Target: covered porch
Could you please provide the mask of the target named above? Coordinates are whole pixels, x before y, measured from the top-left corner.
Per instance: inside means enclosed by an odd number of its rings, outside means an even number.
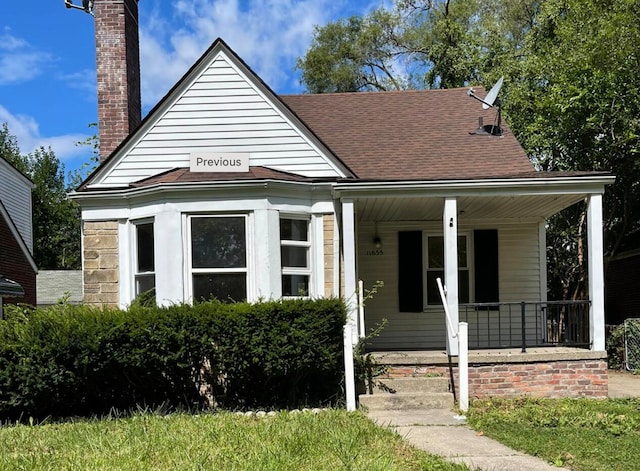
[[[349,184],[335,189],[341,203],[343,241],[345,293],[356,293],[358,280],[362,280],[365,294],[364,313],[358,316],[356,296],[350,296],[350,322],[360,337],[382,325],[379,334],[367,340],[370,351],[447,351],[452,357],[457,355],[457,343],[447,324],[435,281],[439,277],[444,280],[452,325],[462,321],[469,323],[469,346],[471,350],[516,348],[521,352],[534,348],[569,347],[601,352],[605,351],[602,219],[602,196],[605,185],[614,180],[609,175],[543,176],[494,180]],[[547,301],[546,218],[580,201],[587,203],[588,299]],[[374,296],[365,296],[373,286],[379,286]]]

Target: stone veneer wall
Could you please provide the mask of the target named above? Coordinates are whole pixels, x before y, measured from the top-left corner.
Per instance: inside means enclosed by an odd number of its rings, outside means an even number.
[[[327,214],[323,216],[323,234],[324,256],[324,296],[331,297],[335,295],[334,290],[334,258],[335,254],[334,245],[334,220],[335,218],[333,214]]]
[[[118,221],[84,221],[83,226],[83,265],[84,287],[84,304],[95,305],[117,306],[119,301]]]
[[[488,364],[469,365],[469,399],[493,397],[512,398],[526,396],[551,398],[574,397],[606,398],[608,394],[608,375],[606,359],[575,359],[577,360],[537,361],[526,363],[517,363],[503,362]],[[453,379],[456,394],[458,398],[458,368],[456,364],[451,367],[441,365],[431,366],[421,366],[395,365],[390,367],[385,377],[394,377],[421,376],[437,374]]]

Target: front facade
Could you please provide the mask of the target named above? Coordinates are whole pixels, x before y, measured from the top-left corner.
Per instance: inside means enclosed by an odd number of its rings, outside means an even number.
[[[386,320],[385,329],[372,342],[373,349],[398,350],[456,348],[446,323],[436,279],[443,278],[453,322],[468,320],[476,348],[505,347],[525,341],[530,345],[555,343],[554,323],[567,321],[550,317],[551,306],[546,304],[545,219],[575,202],[588,201],[590,299],[586,301],[580,333],[569,340],[599,351],[604,351],[604,309],[602,279],[602,193],[614,177],[599,173],[536,173],[508,128],[499,136],[474,134],[478,116],[490,121],[494,111],[484,111],[463,89],[404,92],[277,96],[219,39],[72,196],[82,205],[84,301],[126,307],[139,295],[152,289],[159,305],[213,298],[229,301],[328,296],[342,296],[349,302],[354,333],[367,331]],[[381,280],[385,285],[366,303],[364,322],[359,323],[356,311],[358,279],[367,290]],[[526,313],[526,329],[515,326]]]

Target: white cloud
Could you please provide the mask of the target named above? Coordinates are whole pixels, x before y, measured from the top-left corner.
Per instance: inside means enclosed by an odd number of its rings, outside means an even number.
[[[26,41],[11,34],[9,30],[5,28],[4,32],[0,33],[0,86],[12,83],[16,83],[30,80],[41,74],[44,66],[54,59],[50,54],[35,49],[29,45]]]
[[[34,118],[26,115],[13,114],[0,104],[0,123],[7,123],[8,127],[10,133],[15,136],[20,147],[20,151],[24,154],[30,153],[41,146],[46,148],[51,147],[57,157],[62,161],[69,161],[79,157],[85,158],[91,154],[91,150],[84,146],[77,146],[76,142],[83,141],[90,136],[81,134],[72,134],[57,136],[41,136],[39,126]]]
[[[95,69],[84,69],[79,71],[71,73],[58,75],[58,79],[62,81],[71,88],[79,90],[85,93],[86,99],[95,104],[97,94],[96,75]]]
[[[171,20],[159,13],[158,5],[141,4],[141,21],[140,44],[142,79],[143,107],[147,109],[157,103],[175,83],[203,53],[218,36],[222,38],[270,87],[277,91],[299,91],[298,79],[293,73],[296,58],[303,55],[312,38],[314,25],[323,24],[332,19],[348,4],[348,0],[250,0],[241,2],[237,0],[178,0],[173,5]]]

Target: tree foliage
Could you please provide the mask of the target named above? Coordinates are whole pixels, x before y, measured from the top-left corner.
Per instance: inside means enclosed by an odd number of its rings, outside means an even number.
[[[34,246],[34,259],[39,269],[73,269],[80,268],[80,211],[77,204],[67,198],[67,188],[65,184],[64,166],[51,149],[39,148],[27,155],[20,154],[17,139],[11,134],[5,122],[0,129],[0,155],[29,178],[36,185],[32,191],[32,203]]]

